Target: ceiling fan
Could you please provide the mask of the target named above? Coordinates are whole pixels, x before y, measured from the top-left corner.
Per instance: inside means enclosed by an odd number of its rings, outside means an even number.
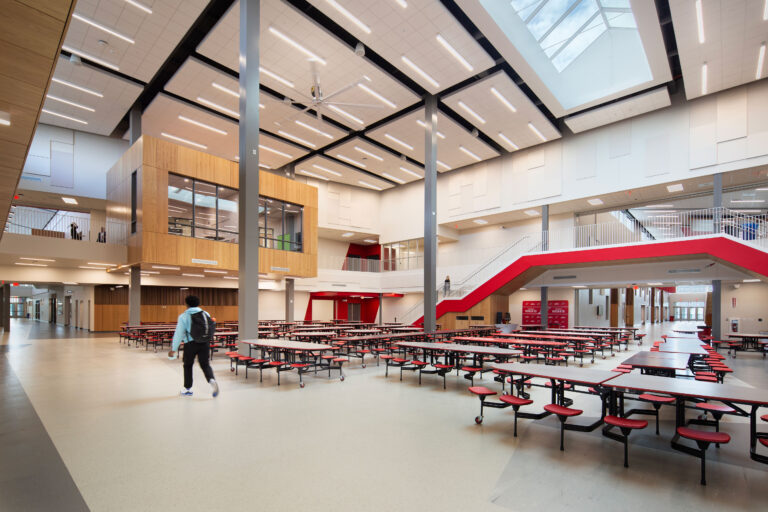
[[[322,121],[323,117],[322,109],[328,109],[333,112],[332,107],[342,107],[373,108],[375,109],[384,108],[384,105],[374,104],[362,104],[333,101],[333,99],[364,82],[371,80],[364,76],[362,79],[353,82],[327,95],[323,94],[319,73],[316,60],[310,59],[310,70],[312,77],[312,85],[308,96],[297,92],[296,94],[302,98],[301,102],[286,97],[286,102],[292,105],[306,105],[303,109],[274,123],[279,126],[287,122],[291,122],[310,110],[314,110],[318,120]]]

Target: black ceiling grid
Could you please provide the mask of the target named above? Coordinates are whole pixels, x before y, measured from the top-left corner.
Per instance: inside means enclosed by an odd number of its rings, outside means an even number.
[[[211,0],[152,78],[126,114],[113,131],[111,135],[115,137],[122,137],[129,127],[129,112],[134,108],[139,108],[142,112],[163,89],[169,81],[207,35],[210,31],[229,9],[234,4],[235,0]]]
[[[655,4],[660,24],[663,39],[672,76],[672,83],[670,84],[672,92],[676,92],[678,85],[682,83],[682,70],[674,30],[669,3],[669,0],[656,0]]]
[[[75,56],[80,60],[82,64],[121,79],[142,87],[147,87],[146,83],[140,80],[118,71],[114,70],[85,58]],[[73,56],[69,51],[61,50],[60,55],[69,59]]]
[[[501,156],[510,153],[507,149],[503,147],[478,128],[441,101],[438,101],[438,109],[447,116],[467,130],[470,134],[474,136],[473,130],[477,130],[477,138],[478,138],[498,152]]]

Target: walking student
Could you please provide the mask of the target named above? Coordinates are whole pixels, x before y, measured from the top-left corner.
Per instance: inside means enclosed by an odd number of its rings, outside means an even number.
[[[193,374],[194,361],[196,357],[208,383],[211,387],[213,397],[219,396],[219,388],[209,363],[210,351],[210,344],[213,338],[216,324],[207,312],[200,308],[200,300],[197,296],[191,295],[184,298],[188,309],[179,316],[172,344],[172,348],[167,355],[172,359],[176,358],[181,343],[185,343],[183,358],[184,380],[183,388],[180,394],[184,396],[192,396]]]

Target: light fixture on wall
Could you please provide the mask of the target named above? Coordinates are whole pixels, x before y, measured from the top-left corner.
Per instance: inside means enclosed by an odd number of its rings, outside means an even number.
[[[0,125],[6,126],[10,126],[11,125],[10,112],[0,111]]]

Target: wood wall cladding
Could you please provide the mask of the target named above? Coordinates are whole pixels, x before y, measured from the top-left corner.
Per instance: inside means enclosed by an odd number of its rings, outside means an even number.
[[[94,289],[94,305],[128,305],[129,301],[128,297],[129,289],[127,286],[118,287],[113,285],[97,285]]]
[[[239,164],[149,136],[144,136],[134,144],[108,174],[107,185],[107,219],[125,226],[126,233],[130,231],[131,173],[137,169],[139,174],[139,200],[137,234],[128,237],[128,264],[133,265],[144,263],[238,271],[238,244],[168,234],[168,174],[173,173],[232,188],[238,188]],[[259,272],[292,277],[317,277],[318,217],[317,188],[273,174],[260,171],[260,195],[303,206],[303,252],[299,253],[262,248],[259,253]],[[192,263],[192,259],[215,261],[215,265]]]
[[[491,295],[480,302],[465,312],[456,313],[454,312],[446,314],[437,319],[441,329],[446,330],[467,328],[471,325],[486,324],[496,324],[496,312],[506,313],[509,312],[509,298],[505,295]],[[478,317],[477,320],[471,317]],[[482,321],[479,317],[482,317]]]
[[[128,305],[118,305],[94,304],[94,330],[103,332],[106,331],[119,331],[122,324],[128,320]]]

